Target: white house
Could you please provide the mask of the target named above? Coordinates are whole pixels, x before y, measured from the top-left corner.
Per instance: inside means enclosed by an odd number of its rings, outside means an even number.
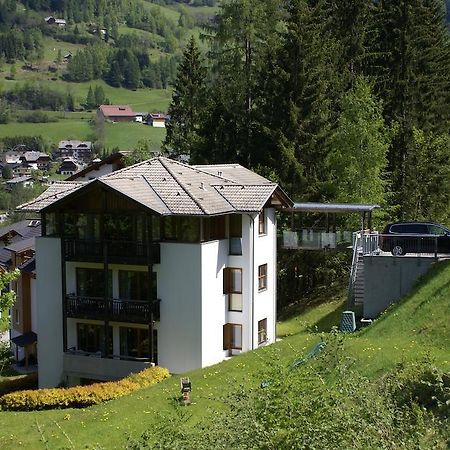
[[[277,185],[237,164],[200,166],[189,166],[161,156],[100,177],[86,183],[57,183],[35,200],[19,207],[24,211],[41,211],[43,236],[36,239],[36,280],[39,353],[39,382],[41,387],[55,386],[62,382],[76,384],[86,380],[107,380],[121,377],[155,363],[177,373],[214,364],[230,356],[274,342],[276,317],[276,222],[275,207],[292,205],[291,201]]]

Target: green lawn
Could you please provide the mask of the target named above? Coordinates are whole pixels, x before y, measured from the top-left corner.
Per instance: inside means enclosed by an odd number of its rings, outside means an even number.
[[[87,120],[74,119],[76,120],[62,120],[58,122],[42,123],[21,123],[13,122],[6,124],[0,124],[0,140],[2,137],[23,135],[30,136],[42,136],[48,141],[56,145],[60,140],[69,139],[75,139],[86,140],[92,138],[92,129]]]
[[[179,378],[175,376],[158,385],[96,407],[79,410],[72,409],[24,413],[0,412],[0,449],[78,448],[125,448],[128,437],[136,437],[169,410],[173,401],[179,394]],[[369,378],[393,368],[397,363],[407,360],[412,361],[426,353],[441,367],[446,370],[450,369],[448,350],[450,346],[448,303],[450,296],[450,262],[439,264],[411,295],[387,312],[370,327],[352,335],[346,335],[344,339],[345,350],[356,362],[354,367]],[[276,344],[241,355],[211,367],[189,372],[193,388],[189,424],[201,421],[205,424],[214,418],[214,412],[224,407],[220,399],[242,384],[258,386],[262,381],[260,373],[263,367],[271,366],[275,358],[287,365],[320,341],[321,337],[328,338],[320,332],[328,330],[339,323],[340,311],[344,304],[343,299],[308,309],[299,316],[279,324],[278,333],[284,337]]]
[[[67,113],[67,119],[62,118],[65,113],[54,113],[50,115],[58,117],[60,121],[39,124],[29,123],[20,123],[12,122],[8,124],[0,124],[0,138],[8,136],[22,135],[33,136],[41,135],[51,144],[56,145],[60,140],[71,139],[89,140],[93,138],[93,129],[89,122],[93,114],[85,113]],[[134,148],[139,141],[143,140],[150,141],[152,150],[160,150],[162,141],[165,136],[165,129],[155,128],[135,122],[128,123],[105,123],[105,146],[110,149],[117,147],[122,150],[129,150]]]
[[[139,123],[133,122],[135,123],[107,123],[105,131],[105,146],[110,149],[118,147],[122,150],[126,150],[133,149],[138,142],[142,140],[150,141],[152,150],[160,150],[161,146],[161,143],[165,136],[165,128],[156,128]]]
[[[49,36],[45,36],[43,41],[44,45],[44,59],[43,63],[50,64],[54,63],[57,60],[58,50],[61,50],[61,56],[63,57],[70,52],[74,55],[78,50],[84,48],[85,46],[81,44],[75,44],[67,42],[61,41],[56,40]]]

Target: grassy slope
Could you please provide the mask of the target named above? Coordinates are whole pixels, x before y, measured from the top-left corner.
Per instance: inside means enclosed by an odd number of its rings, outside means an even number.
[[[135,148],[135,145],[141,140],[150,140],[151,144],[151,149],[160,151],[161,143],[165,136],[165,128],[155,128],[138,123],[115,123],[113,124],[106,124],[105,137],[106,135],[105,146],[108,148],[118,147],[122,150],[129,150]]]
[[[173,398],[179,395],[179,377],[174,377],[156,386],[133,394],[125,398],[84,410],[69,410],[22,413],[0,412],[0,429],[8,431],[0,435],[0,447],[5,449],[21,447],[31,449],[46,448],[58,448],[70,445],[69,438],[75,448],[93,448],[97,442],[104,448],[123,448],[128,435],[136,436],[169,407]],[[450,348],[450,333],[448,323],[448,300],[450,296],[450,261],[437,266],[406,300],[392,309],[370,327],[346,339],[346,347],[350,354],[357,359],[359,369],[367,375],[374,376],[376,372],[386,370],[402,360],[415,360],[419,354],[428,353],[442,367],[450,369],[450,361],[445,349]],[[320,335],[312,330],[325,331],[338,322],[343,302],[334,301],[308,310],[300,316],[280,324],[278,330],[281,335],[290,335],[274,345],[245,354],[209,368],[194,371],[189,374],[193,384],[193,403],[189,409],[193,420],[210,420],[213,416],[212,410],[222,407],[216,399],[225,395],[241,383],[253,383],[258,384],[262,381],[258,375],[261,365],[270,365],[274,358],[279,358],[288,363],[320,340]]]

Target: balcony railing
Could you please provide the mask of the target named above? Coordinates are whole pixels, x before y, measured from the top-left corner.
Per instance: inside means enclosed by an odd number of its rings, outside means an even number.
[[[108,263],[139,264],[147,264],[149,261],[149,250],[151,250],[151,264],[160,264],[160,247],[159,243],[152,243],[150,249],[146,243],[137,241],[115,240],[94,240],[64,239],[64,249],[65,259],[69,261],[81,261],[102,262],[106,256]]]
[[[152,321],[160,321],[160,307],[159,309],[160,300],[156,300],[152,303],[145,301],[107,299],[91,297],[84,297],[68,295],[65,300],[66,314],[67,317],[88,319],[105,320],[146,324]]]
[[[344,231],[330,232],[313,229],[304,229],[300,230],[284,230],[278,240],[280,248],[287,249],[312,250],[345,248],[351,245],[352,239],[352,233],[348,231]]]
[[[439,254],[450,254],[450,239],[442,236],[419,234],[388,234],[368,233],[362,234],[357,231],[354,235],[354,243],[356,242],[358,252],[366,256],[373,256],[382,255],[387,253],[396,256],[402,256],[408,254],[412,256],[429,256],[438,257]]]

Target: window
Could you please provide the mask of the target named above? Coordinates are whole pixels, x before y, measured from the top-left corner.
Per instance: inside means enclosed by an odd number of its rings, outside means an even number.
[[[175,217],[165,217],[163,220],[163,225],[164,239],[169,241],[190,242],[200,242],[200,219],[195,217]]]
[[[267,319],[263,319],[263,320],[258,321],[258,343],[259,345],[265,343],[267,340]]]
[[[150,358],[149,345],[149,329],[131,328],[120,327],[120,356],[126,356],[136,358]]]
[[[18,325],[19,323],[20,325],[20,310],[19,310],[15,308],[14,311],[14,323]]]
[[[149,295],[150,296],[148,279],[149,275],[147,271],[127,271],[119,270],[119,299],[136,300],[150,300]],[[156,294],[157,290],[156,283],[156,273],[153,271],[153,299],[156,299]]]
[[[242,325],[228,323],[223,326],[223,349],[226,350],[235,349],[242,350]]]
[[[224,239],[226,236],[226,229],[225,216],[218,216],[214,217],[208,217],[203,219],[203,241],[208,241],[213,240]]]
[[[104,291],[105,282],[104,277],[104,269],[78,268],[76,270],[76,276],[77,296],[91,297],[104,298]],[[112,299],[112,271],[108,270],[108,297]]]
[[[428,225],[429,233],[430,234],[442,236],[444,236],[449,233],[449,231],[442,227],[435,225]]]
[[[263,264],[258,267],[258,290],[261,291],[267,289],[267,264]]]
[[[101,325],[81,323],[77,323],[77,349],[85,352],[92,353],[100,352],[104,355],[105,339],[105,327]],[[113,355],[112,327],[107,327],[108,333],[108,354]]]
[[[260,213],[258,217],[259,231],[259,235],[263,235],[266,234],[266,223],[265,214],[265,210],[263,209]]]
[[[242,255],[242,215],[238,214],[233,214],[229,216],[229,255]]]
[[[150,352],[149,329],[120,327],[120,356],[123,356],[133,358],[150,358]],[[153,362],[157,363],[157,330],[153,330]]]
[[[242,269],[238,268],[225,268],[223,276],[224,276],[224,294],[228,294],[228,311],[237,311],[241,312],[243,307],[242,302]]]

